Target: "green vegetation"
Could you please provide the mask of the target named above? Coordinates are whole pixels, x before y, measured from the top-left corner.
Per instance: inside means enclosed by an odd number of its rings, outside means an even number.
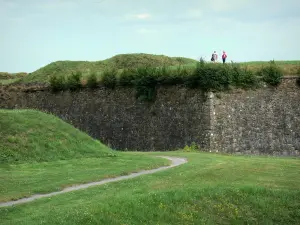
[[[0,85],[3,84],[1,85],[6,85],[14,83],[19,80],[19,78],[16,78],[12,79],[6,79],[0,80]]]
[[[105,60],[101,61],[92,62],[82,61],[59,61],[51,63],[46,66],[41,68],[34,72],[29,74],[18,82],[21,83],[32,83],[36,82],[43,83],[48,83],[52,75],[59,76],[69,76],[73,73],[78,72],[82,73],[84,79],[88,77],[92,73],[96,74],[97,77],[101,77],[102,73],[107,70],[113,69],[120,70],[127,68],[153,67],[170,66],[175,66],[188,64],[197,62],[196,60],[180,57],[169,57],[161,55],[141,54],[121,54]]]
[[[5,201],[28,196],[39,193],[46,193],[60,190],[65,187],[74,184],[78,184],[126,174],[146,169],[155,168],[164,165],[169,164],[168,160],[154,157],[147,157],[140,155],[131,155],[113,151],[97,141],[57,118],[51,115],[32,110],[0,110],[0,184],[0,201]]]
[[[22,205],[0,209],[1,224],[73,224],[204,224],[300,224],[300,182],[299,178],[300,166],[299,159],[286,158],[220,155],[205,153],[187,153],[165,152],[149,154],[175,155],[188,158],[189,162],[179,167],[174,168],[151,175],[146,175],[133,179],[56,196],[49,199],[41,199],[34,202]]]
[[[87,79],[93,73],[99,81],[105,71],[113,69],[118,70],[120,74],[125,69],[149,68],[166,67],[172,68],[175,67],[182,66],[188,69],[195,69],[196,60],[180,57],[169,57],[162,55],[140,54],[123,54],[101,61],[90,62],[86,61],[60,61],[54,62],[31,73],[19,80],[17,83],[49,83],[52,76],[62,76],[69,77],[72,73],[81,72],[83,81]],[[276,64],[285,75],[295,75],[300,67],[300,61],[276,61]],[[248,69],[254,73],[255,73],[263,67],[268,66],[268,62],[248,62],[246,63],[240,63],[241,69]]]
[[[21,78],[26,76],[28,74],[23,72],[19,73],[14,73],[0,72],[0,80],[11,79]]]
[[[115,69],[110,69],[105,71],[103,72],[105,73],[103,73],[101,81],[102,81],[103,85],[111,89],[114,89],[117,83],[117,75],[118,71]]]
[[[93,73],[88,76],[86,86],[90,88],[95,88],[99,85],[98,84],[97,78],[95,73]]]
[[[159,67],[155,68],[151,67],[147,68],[127,69],[118,72],[116,69],[106,70],[99,81],[99,85],[103,85],[113,90],[117,86],[134,86],[136,90],[136,97],[142,100],[151,101],[155,99],[156,93],[156,89],[158,85],[184,85],[190,88],[199,88],[205,91],[221,91],[228,90],[232,88],[255,88],[259,87],[262,81],[266,83],[274,86],[279,84],[283,78],[283,74],[279,67],[277,67],[274,61],[271,61],[268,66],[263,67],[255,73],[234,63],[230,64],[218,64],[206,63],[202,60],[201,62],[197,63],[197,67],[193,68],[189,67]],[[53,76],[50,81],[51,86],[54,91],[59,90],[69,89],[68,81],[71,78],[66,79],[62,77]],[[81,88],[81,84],[79,80],[77,80],[78,85],[71,90]],[[97,82],[94,78],[93,83]]]
[[[87,158],[60,160],[38,163],[7,164],[0,167],[0,177],[1,181],[0,186],[0,202],[12,200],[30,196],[34,194],[47,193],[61,190],[65,187],[75,184],[80,184],[94,181],[98,181],[106,178],[124,175],[142,170],[146,170],[169,164],[167,160],[160,158],[137,155],[119,153],[117,157]]]
[[[26,73],[14,73],[0,72],[0,85],[3,84],[1,85],[6,85],[17,82],[19,79],[24,77],[28,74]]]
[[[86,134],[76,129],[72,126],[53,116],[40,112],[32,110],[0,110],[0,150],[0,163],[17,163],[40,162],[87,157],[107,157],[116,156],[117,154],[98,141],[93,139]]]
[[[269,66],[267,67],[262,68],[258,73],[262,77],[263,81],[264,81],[269,84],[274,86],[278,85],[281,81],[283,77],[283,74],[281,70],[276,66],[274,61],[271,61]]]

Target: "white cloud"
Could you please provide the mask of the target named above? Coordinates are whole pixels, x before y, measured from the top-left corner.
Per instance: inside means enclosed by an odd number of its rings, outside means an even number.
[[[134,14],[126,15],[125,17],[128,19],[133,19],[144,20],[148,19],[152,17],[150,14],[146,13],[142,13],[140,14]]]

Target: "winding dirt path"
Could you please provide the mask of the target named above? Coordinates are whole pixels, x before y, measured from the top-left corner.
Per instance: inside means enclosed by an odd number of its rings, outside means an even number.
[[[118,177],[105,179],[100,181],[77,185],[69,187],[57,192],[54,192],[46,194],[38,194],[27,198],[23,198],[18,200],[6,202],[0,202],[0,207],[15,206],[13,205],[21,204],[33,201],[37,199],[48,197],[50,197],[61,194],[69,192],[88,188],[94,186],[101,185],[113,182],[129,179],[137,177],[143,175],[147,174],[151,174],[164,170],[174,167],[178,166],[187,162],[188,161],[184,158],[175,157],[159,156],[159,157],[167,159],[171,161],[171,165],[157,168],[158,169],[146,170],[145,170],[127,175]]]

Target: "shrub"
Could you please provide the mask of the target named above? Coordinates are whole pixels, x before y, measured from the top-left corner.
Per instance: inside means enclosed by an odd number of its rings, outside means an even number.
[[[200,149],[198,145],[194,142],[192,142],[190,146],[186,145],[183,150],[185,152],[198,152]]]
[[[184,82],[184,78],[187,74],[187,70],[180,66],[175,69],[172,70],[167,68],[168,67],[164,67],[157,69],[157,71],[158,83],[166,85],[172,85],[181,84]]]
[[[54,92],[61,91],[66,89],[66,80],[64,76],[52,75],[50,78],[49,83],[50,81],[50,87]]]
[[[273,85],[271,86],[276,86],[280,84],[282,80],[283,76],[283,73],[277,65],[276,66],[274,59],[272,62],[271,60],[268,67],[264,67],[262,68],[258,71],[258,75],[262,77],[262,80],[268,84]]]
[[[203,64],[199,66],[196,71],[198,79],[198,84],[200,88],[206,91],[217,90],[221,90],[228,89],[232,81],[231,74],[227,65],[215,64],[205,64],[201,63]]]
[[[243,69],[237,64],[232,63],[231,68],[232,78],[232,82],[235,87],[246,88],[255,88],[259,86],[259,80],[255,73],[254,73],[246,68]]]
[[[134,82],[136,78],[137,74],[137,73],[136,69],[124,69],[121,73],[119,77],[118,85],[119,84],[121,86],[130,86],[134,85]]]
[[[203,60],[201,60],[198,64],[197,62],[196,68],[191,73],[187,74],[188,75],[184,77],[184,83],[187,87],[192,88],[197,88],[199,86],[199,82],[200,76],[205,73],[205,64]]]
[[[88,76],[86,86],[90,88],[96,88],[98,86],[96,74],[94,73],[92,73]]]
[[[117,71],[118,73],[117,69],[113,68],[114,69],[109,69],[104,71],[102,75],[102,79],[101,80],[104,86],[111,89],[114,89],[117,83]]]
[[[77,90],[81,88],[81,81],[82,73],[78,71],[74,73],[73,73],[68,77],[67,78],[67,83],[66,81],[67,88],[71,90],[72,91],[73,91]]]
[[[134,81],[136,89],[136,98],[140,100],[151,101],[155,100],[156,94],[157,76],[157,74],[156,69],[150,68],[140,68],[138,69],[137,70],[137,75],[135,81]]]

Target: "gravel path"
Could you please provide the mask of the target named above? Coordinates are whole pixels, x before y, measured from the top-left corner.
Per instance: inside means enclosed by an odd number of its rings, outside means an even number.
[[[178,166],[187,162],[188,161],[184,158],[173,157],[159,156],[160,157],[167,159],[171,161],[171,165],[170,166],[166,166],[155,169],[150,170],[146,170],[134,173],[127,175],[114,178],[110,178],[95,182],[68,187],[60,191],[46,194],[38,194],[27,198],[23,198],[18,200],[6,202],[0,202],[0,207],[14,206],[15,205],[30,202],[40,198],[51,197],[56,195],[65,193],[78,190],[85,189],[93,186],[102,185],[107,183],[119,181],[133,178],[146,174],[151,174],[174,167]]]

